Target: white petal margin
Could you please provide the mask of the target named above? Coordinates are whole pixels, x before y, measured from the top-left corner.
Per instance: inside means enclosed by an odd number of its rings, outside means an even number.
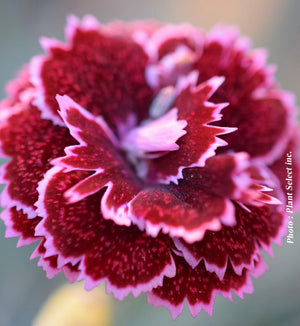
[[[135,287],[130,285],[122,288],[118,287],[110,282],[109,277],[102,278],[98,280],[93,279],[85,272],[85,268],[84,259],[81,263],[79,269],[82,271],[80,275],[78,280],[85,280],[85,287],[87,290],[91,290],[100,284],[105,281],[106,283],[106,289],[107,293],[112,293],[117,300],[122,300],[131,293],[136,299],[139,295],[144,292],[148,292],[157,287],[162,286],[164,277],[171,278],[175,276],[176,272],[176,267],[174,261],[170,253],[171,263],[166,265],[160,274],[160,275],[156,276],[148,282],[139,284]]]
[[[183,239],[188,243],[193,243],[201,240],[204,236],[206,231],[217,231],[222,228],[222,224],[227,225],[233,226],[236,222],[235,217],[235,210],[234,206],[230,200],[225,200],[225,208],[223,212],[220,216],[217,216],[210,221],[202,224],[198,227],[191,230],[188,229],[183,226],[177,226],[168,225],[162,222],[157,224],[153,224],[153,223],[143,218],[138,218],[132,213],[131,204],[129,202],[129,217],[133,224],[137,225],[140,230],[144,231],[152,237],[156,237],[160,231],[168,235],[172,238],[177,238],[181,237]]]

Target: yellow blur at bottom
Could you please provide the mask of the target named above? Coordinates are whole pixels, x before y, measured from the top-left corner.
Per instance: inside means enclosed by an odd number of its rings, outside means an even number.
[[[104,287],[100,286],[89,292],[85,290],[82,283],[78,283],[71,285],[65,285],[60,288],[49,298],[40,311],[32,325],[33,326],[107,326],[111,325],[112,300],[105,292]]]

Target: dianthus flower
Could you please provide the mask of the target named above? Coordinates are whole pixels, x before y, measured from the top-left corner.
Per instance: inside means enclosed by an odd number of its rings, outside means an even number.
[[[287,153],[293,152],[297,145],[294,97],[280,88],[274,78],[274,66],[266,66],[266,53],[263,49],[252,50],[250,39],[240,36],[237,28],[218,26],[207,33],[188,24],[172,25],[147,22],[99,24],[91,15],[80,20],[70,15],[66,29],[66,44],[46,37],[40,40],[46,55],[34,57],[15,80],[7,86],[8,97],[1,104],[1,154],[10,159],[1,169],[1,179],[6,185],[1,197],[7,237],[19,236],[18,246],[40,241],[32,256],[39,257],[39,263],[51,278],[62,270],[70,282],[85,280],[85,289],[91,289],[106,280],[106,290],[120,300],[131,293],[136,297],[146,291],[149,304],[166,307],[174,319],[181,313],[186,299],[192,315],[196,316],[202,309],[211,314],[216,293],[232,300],[232,290],[240,297],[253,291],[251,277],[260,276],[266,269],[260,250],[272,253],[272,242],[280,244],[287,228],[287,217],[285,213],[285,162]],[[295,203],[298,195],[298,163],[293,161],[293,192]]]

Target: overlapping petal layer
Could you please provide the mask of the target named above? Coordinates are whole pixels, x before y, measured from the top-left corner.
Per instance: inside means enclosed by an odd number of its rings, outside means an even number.
[[[222,112],[223,117],[216,125],[224,127],[235,127],[239,129],[234,133],[221,137],[228,142],[228,146],[219,149],[219,152],[229,150],[249,152],[250,156],[271,164],[284,148],[290,135],[290,125],[295,118],[295,102],[290,93],[280,90],[274,81],[274,66],[266,66],[267,52],[263,49],[251,50],[251,41],[247,38],[240,36],[237,28],[219,25],[215,27],[206,35],[199,36],[201,40],[201,50],[196,50],[189,46],[189,53],[185,55],[185,61],[188,61],[188,68],[185,68],[185,73],[195,70],[199,73],[197,82],[203,82],[215,76],[225,76],[225,81],[212,97],[211,101],[215,103],[230,103]],[[153,64],[148,75],[148,80],[154,89],[165,85],[161,80],[170,72],[165,69],[159,69],[168,56],[167,52],[173,50],[172,45],[168,51],[163,50],[168,43],[159,45],[158,51],[163,53]],[[176,38],[175,32],[171,38],[176,40],[177,49],[186,43],[182,38]],[[180,66],[176,57],[169,59],[168,66]],[[160,38],[156,36],[161,33],[163,38],[164,30],[160,29],[151,37]],[[168,84],[177,82],[168,77]]]
[[[101,29],[96,30],[95,26],[90,26],[71,19],[67,28],[68,45],[44,39],[43,45],[49,53],[49,57],[37,57],[31,62],[32,81],[38,90],[36,101],[42,112],[43,117],[52,119],[56,124],[64,125],[57,113],[58,105],[55,99],[57,94],[70,96],[75,101],[95,115],[102,115],[112,129],[119,124],[126,122],[130,115],[137,115],[139,120],[144,119],[153,93],[145,81],[144,72],[148,57],[139,45],[127,37],[118,36]]]
[[[198,240],[201,240],[206,230],[221,230],[222,223],[232,225],[235,223],[234,210],[232,203],[228,200],[222,197],[208,193],[183,181],[179,181],[179,185],[170,186],[163,188],[141,191],[130,203],[130,212],[132,221],[142,230],[146,230],[147,233],[156,236],[160,230],[168,234],[172,237],[182,237],[187,241],[191,243]]]
[[[212,315],[213,311],[213,304],[216,294],[220,294],[224,297],[232,300],[232,296],[231,291],[234,291],[242,299],[244,294],[248,294],[253,292],[253,287],[252,282],[249,276],[253,273],[254,275],[259,274],[265,271],[266,267],[263,261],[259,261],[255,264],[255,268],[252,272],[245,269],[241,275],[236,275],[233,270],[230,264],[229,264],[223,279],[221,280],[213,273],[207,271],[203,263],[201,263],[194,269],[190,267],[182,257],[175,257],[177,272],[175,278],[165,278],[163,286],[155,288],[152,292],[148,294],[148,303],[152,304],[156,307],[164,306],[169,310],[174,320],[182,312],[186,298],[191,313],[194,317],[198,315],[201,310],[205,310],[208,314]]]
[[[186,121],[187,125],[185,129],[187,133],[177,141],[179,148],[177,151],[171,152],[164,156],[156,159],[151,162],[149,175],[153,178],[162,183],[168,183],[172,181],[176,183],[178,179],[182,178],[182,169],[195,166],[204,166],[206,160],[215,154],[215,150],[220,146],[227,144],[217,136],[235,131],[235,128],[221,128],[209,125],[209,123],[217,121],[221,118],[220,112],[226,104],[215,105],[207,101],[224,80],[221,78],[213,78],[208,81],[196,87],[189,85],[181,91],[175,100],[173,106],[178,109],[178,119]]]
[[[78,202],[70,204],[63,196],[64,192],[78,182],[88,172],[82,171],[76,171],[66,172],[56,167],[47,173],[52,175],[46,186],[42,182],[39,187],[40,198],[37,204],[39,213],[43,218],[42,222],[36,227],[36,235],[43,236],[46,240],[44,244],[46,251],[45,257],[52,256],[58,253],[57,262],[58,268],[70,263],[74,266],[80,262],[80,278],[86,279],[86,287],[90,289],[104,280],[108,281],[107,289],[120,299],[132,292],[136,297],[143,291],[149,291],[154,287],[161,285],[164,276],[175,276],[175,267],[170,251],[170,242],[169,238],[159,237],[153,238],[140,231],[135,227],[118,226],[114,222],[103,219],[100,212],[100,201],[103,192],[92,195]]]
[[[264,191],[271,191],[274,183],[268,170],[261,165],[253,164],[249,159],[249,155],[245,152],[241,152],[234,154],[222,154],[209,158],[206,162],[205,166],[196,168],[186,169],[183,172],[183,177],[193,186],[197,187],[214,194],[237,201],[244,204],[248,204],[256,206],[266,204],[280,204],[281,202],[274,197],[269,195]]]
[[[50,160],[63,154],[64,147],[76,143],[69,135],[67,129],[55,126],[48,120],[41,119],[40,113],[38,109],[30,104],[18,103],[11,109],[11,113],[1,127],[0,139],[1,143],[1,151],[8,157],[12,158],[6,165],[2,167],[2,178],[7,185],[1,197],[1,205],[4,207],[15,207],[22,209],[32,217],[36,215],[34,212],[34,204],[38,198],[37,187],[44,174],[51,166]]]
[[[189,244],[181,239],[175,239],[175,243],[177,247],[182,253],[188,263],[194,268],[203,260],[208,271],[213,272],[222,280],[230,259],[233,269],[236,274],[241,275],[244,268],[251,270],[260,256],[259,248],[263,247],[267,252],[272,253],[271,240],[280,244],[280,239],[285,231],[284,212],[276,206],[258,207],[248,206],[248,211],[236,204],[235,209],[235,214],[237,222],[233,227],[229,226],[223,226],[221,230],[217,232],[207,231],[202,241]]]
[[[4,210],[1,216],[6,226],[6,237],[19,237],[18,246],[40,241],[31,258],[39,258],[38,265],[43,267],[49,278],[63,271],[70,282],[83,279],[88,290],[106,280],[108,291],[120,300],[131,293],[136,297],[143,292],[148,292],[148,302],[156,306],[165,306],[175,319],[181,312],[186,299],[193,317],[203,310],[211,314],[216,293],[231,299],[231,289],[240,296],[253,291],[250,276],[260,276],[266,269],[261,257],[262,248],[272,255],[272,242],[280,244],[286,232],[287,217],[284,212],[286,185],[292,186],[288,199],[296,208],[299,197],[299,169],[297,125],[294,121],[295,107],[293,96],[281,90],[275,82],[272,67],[266,66],[266,53],[262,50],[252,50],[248,39],[240,37],[237,29],[219,26],[207,33],[186,24],[176,26],[148,22],[99,24],[91,15],[81,21],[70,15],[66,29],[66,44],[53,39],[42,38],[42,46],[48,54],[35,58],[7,88],[8,98],[0,103],[0,155],[10,159],[0,170],[0,180],[6,185],[0,199]],[[287,180],[286,172],[294,176]]]
[[[108,187],[101,204],[102,212],[105,218],[112,219],[119,224],[129,225],[130,222],[126,215],[127,203],[137,194],[141,187],[140,183],[117,148],[117,140],[105,122],[101,117],[96,118],[73,101],[66,96],[57,98],[60,106],[60,113],[71,134],[80,144],[66,148],[66,156],[64,157],[55,159],[52,164],[63,167],[68,171],[76,170],[93,171],[94,174],[88,175],[77,184],[66,192],[65,195],[70,202],[75,202],[97,192],[104,187]]]

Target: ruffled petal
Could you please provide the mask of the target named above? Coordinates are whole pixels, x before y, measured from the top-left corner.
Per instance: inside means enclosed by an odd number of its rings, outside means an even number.
[[[207,230],[220,230],[223,224],[231,225],[235,224],[234,209],[233,204],[228,200],[223,197],[206,192],[188,183],[184,180],[180,180],[178,185],[174,185],[153,189],[147,189],[138,193],[138,195],[129,203],[129,211],[130,219],[142,230],[155,237],[161,231],[172,237],[181,237],[190,243],[201,240]]]
[[[270,255],[272,251],[271,243],[274,242],[280,245],[284,233],[286,232],[286,218],[281,206],[267,206],[261,207],[247,206],[247,210],[243,207],[236,204],[235,207],[236,225],[232,226],[223,226],[221,230],[217,232],[207,231],[202,241],[196,242],[189,244],[181,239],[174,240],[177,247],[182,253],[186,261],[194,268],[202,261],[205,263],[206,271],[215,272],[221,281],[225,274],[229,260],[236,275],[241,275],[244,268],[251,270],[254,268],[255,263],[261,256],[260,249],[264,248]]]
[[[243,151],[239,153],[231,154],[220,154],[210,158],[206,162],[205,166],[200,168],[191,168],[182,170],[184,179],[194,186],[206,191],[246,204],[257,206],[260,206],[266,204],[282,204],[279,200],[264,192],[273,190],[268,186],[272,186],[275,184],[270,181],[270,176],[267,170],[262,165],[254,164],[249,159],[249,155]]]
[[[287,142],[290,126],[295,117],[295,102],[289,93],[281,91],[275,86],[273,74],[274,66],[266,66],[267,53],[260,49],[250,51],[250,40],[240,37],[237,29],[220,26],[213,29],[208,35],[204,46],[203,53],[193,68],[199,71],[199,82],[203,82],[209,78],[220,75],[225,76],[225,81],[212,97],[212,101],[216,103],[228,102],[229,106],[222,111],[223,117],[218,126],[238,127],[237,133],[227,135],[221,138],[228,142],[228,146],[221,150],[247,151],[254,158],[262,160],[267,163],[271,163],[279,156]]]
[[[173,277],[175,274],[175,265],[166,239],[159,237],[153,238],[141,232],[135,227],[131,227],[130,231],[125,227],[116,227],[116,225],[108,221],[102,235],[85,257],[81,264],[81,267],[83,271],[80,278],[86,280],[85,287],[91,289],[98,285],[104,280],[107,282],[107,292],[112,293],[117,299],[121,300],[131,292],[135,298],[143,292],[147,292],[158,286],[162,285],[164,277]]]
[[[7,208],[2,212],[0,216],[4,223],[6,228],[5,236],[9,238],[12,237],[19,237],[17,247],[21,246],[28,245],[35,242],[41,238],[35,236],[35,228],[37,224],[41,221],[41,217],[32,218],[28,218],[28,216],[23,210],[19,210],[15,207],[10,207],[12,208]]]
[[[212,79],[196,87],[189,85],[185,88],[179,94],[174,102],[173,106],[178,109],[178,119],[186,121],[187,125],[185,128],[186,134],[177,141],[179,148],[177,151],[171,152],[164,156],[150,161],[149,174],[150,178],[154,178],[161,183],[168,183],[172,181],[176,183],[178,179],[182,178],[182,170],[187,167],[200,166],[204,166],[206,160],[215,154],[215,150],[220,146],[227,144],[217,136],[236,130],[232,128],[221,128],[209,125],[209,123],[219,120],[221,117],[220,111],[224,108],[224,104],[215,105],[206,101],[212,95],[223,81],[223,78],[212,78]],[[185,83],[182,79],[179,85],[184,84],[193,79],[191,74]]]
[[[293,97],[288,93],[277,90],[269,90],[264,92],[252,99],[243,102],[238,106],[232,106],[228,107],[228,111],[223,111],[224,115],[220,125],[224,125],[232,127],[237,127],[238,129],[234,137],[227,135],[222,138],[228,142],[228,146],[224,147],[224,151],[230,149],[236,151],[245,151],[249,153],[253,159],[269,164],[279,157],[286,146],[291,134],[291,128],[295,119],[295,105]]]
[[[47,185],[40,184],[40,197],[37,203],[38,211],[43,218],[36,228],[36,236],[43,236],[46,240],[44,244],[46,251],[44,258],[57,255],[57,267],[61,268],[69,263],[74,266],[79,263],[81,272],[80,277],[86,280],[86,287],[91,288],[97,285],[103,280],[107,280],[107,289],[120,299],[132,292],[136,297],[143,291],[148,291],[161,284],[164,276],[172,277],[175,273],[175,267],[170,252],[169,239],[160,237],[153,238],[141,232],[135,227],[118,226],[111,221],[104,220],[100,212],[99,206],[103,192],[92,195],[78,202],[69,204],[64,197],[64,192],[78,182],[88,172],[80,171],[64,172],[55,167],[57,171],[49,177]]]
[[[97,116],[101,114],[113,129],[121,122],[126,121],[129,115],[136,115],[140,121],[145,118],[152,95],[151,89],[147,86],[144,75],[146,63],[148,59],[142,48],[129,37],[110,34],[107,29],[102,30],[100,25],[88,18],[82,22],[72,16],[68,21],[66,31],[68,44],[64,46],[51,41],[46,42],[44,38],[43,45],[50,54],[46,57],[35,57],[31,63],[31,75],[32,83],[37,87],[38,91],[35,102],[41,111],[44,118],[51,119],[54,123],[62,125],[62,121],[57,113],[58,107],[55,98],[56,94],[68,95],[81,105]]]
[[[12,237],[19,237],[17,247],[28,245],[38,241],[40,241],[39,245],[36,248],[31,256],[31,260],[32,259],[39,257],[38,266],[41,266],[46,272],[48,278],[52,278],[58,274],[62,271],[64,271],[65,275],[70,282],[73,282],[77,280],[79,275],[78,265],[74,266],[69,263],[65,265],[58,268],[57,263],[57,255],[45,257],[46,250],[44,246],[45,240],[40,236],[35,236],[35,229],[37,225],[41,220],[41,217],[32,218],[28,218],[28,215],[21,210],[16,209],[16,207],[12,207],[3,211],[0,216],[4,223],[6,227],[6,231],[5,236],[9,238]]]
[[[1,176],[2,182],[6,183],[5,189],[1,197],[1,203],[3,207],[11,207],[15,206],[19,209],[23,209],[28,214],[32,217],[36,216],[34,209],[34,204],[38,198],[37,188],[38,182],[42,179],[44,174],[51,166],[50,162],[53,158],[63,155],[63,151],[64,147],[75,143],[73,139],[69,135],[67,129],[54,126],[51,121],[41,119],[39,110],[30,104],[22,104],[20,103],[11,109],[12,113],[7,117],[5,123],[2,122],[0,133],[1,151],[7,156],[12,158],[2,169]]]
[[[43,239],[33,252],[30,258],[32,259],[39,258],[38,262],[38,266],[42,267],[43,269],[46,273],[47,278],[51,279],[63,271],[66,277],[70,283],[72,283],[78,280],[80,273],[79,268],[79,264],[77,263],[74,267],[72,264],[68,263],[65,265],[58,267],[58,255],[48,256],[46,256],[47,251],[44,245],[46,240],[44,239]]]
[[[112,132],[102,118],[97,118],[66,96],[57,96],[60,107],[60,113],[71,134],[80,144],[65,148],[66,156],[53,160],[52,164],[65,168],[65,171],[79,170],[95,172],[88,176],[66,192],[66,196],[70,202],[75,202],[97,192],[104,187],[108,188],[102,200],[101,206],[103,216],[108,219],[113,219],[116,223],[128,225],[131,223],[126,216],[127,204],[137,193],[141,187],[140,183],[127,163],[118,150],[118,143]]]
[[[168,309],[173,319],[177,318],[183,310],[185,298],[187,300],[189,308],[193,317],[195,317],[203,310],[212,315],[214,302],[216,294],[220,294],[225,298],[229,298],[232,302],[232,296],[231,291],[234,291],[237,295],[243,299],[243,294],[249,294],[253,292],[253,286],[250,277],[251,273],[244,269],[241,275],[236,275],[233,270],[230,264],[229,264],[223,279],[221,280],[213,273],[207,271],[203,263],[200,263],[194,270],[189,266],[182,257],[175,256],[176,266],[176,276],[173,278],[165,278],[162,287],[158,287],[148,294],[148,303],[153,304],[155,308],[163,306]],[[259,260],[256,264],[253,274],[263,273],[265,270],[265,266],[263,262]]]

